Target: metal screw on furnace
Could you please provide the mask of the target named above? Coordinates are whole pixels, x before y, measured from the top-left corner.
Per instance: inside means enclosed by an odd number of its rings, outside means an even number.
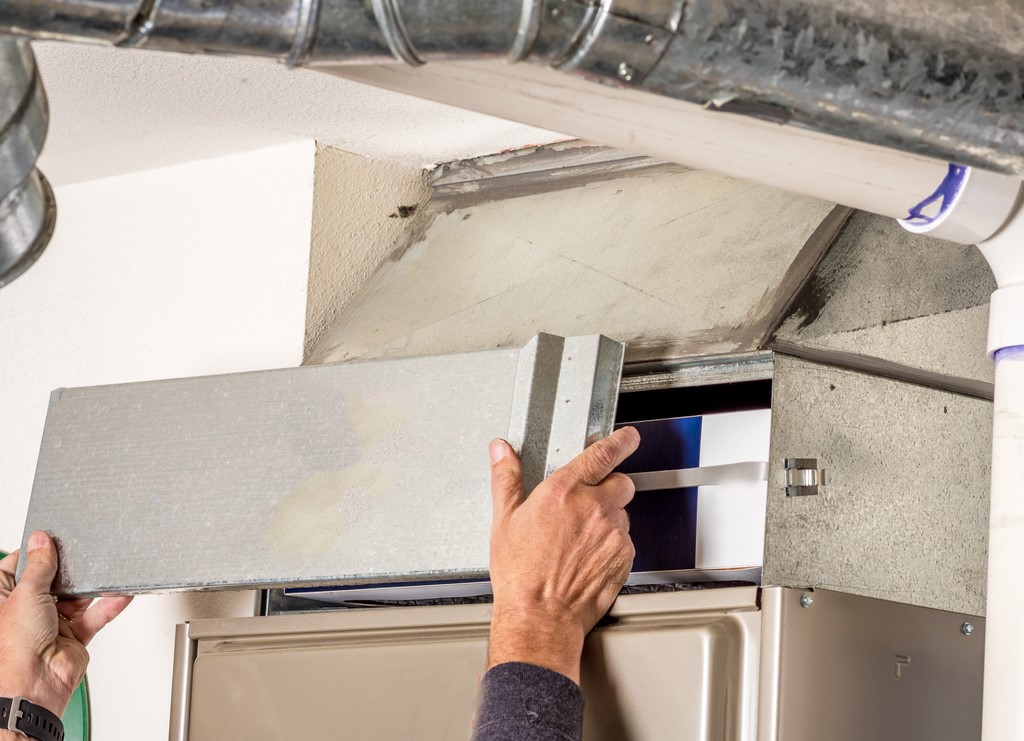
[[[974,626],[969,622],[965,622],[961,627],[961,631],[965,636],[969,636],[973,634],[974,630]]]
[[[813,597],[809,594],[803,594],[800,599],[800,603],[801,607],[805,608],[809,608],[813,603]]]
[[[618,74],[620,78],[627,82],[631,82],[634,78],[636,74],[636,70],[632,66],[625,62],[622,62],[618,67]]]

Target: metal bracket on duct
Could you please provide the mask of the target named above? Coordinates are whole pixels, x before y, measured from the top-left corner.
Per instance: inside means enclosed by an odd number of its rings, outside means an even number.
[[[713,0],[396,0],[0,0],[0,31],[45,38],[102,40],[116,45],[176,51],[256,55],[276,58],[290,65],[401,62],[414,65],[436,60],[499,58],[550,65],[569,73],[673,97],[716,109],[745,114],[997,172],[1024,174],[1024,41],[1024,8],[1018,3],[992,3],[987,0],[847,0],[746,0],[732,4]]]
[[[35,166],[45,138],[48,121],[48,110],[45,94],[28,41],[0,37],[0,287],[14,280],[37,260],[50,239],[55,223],[55,208],[53,194],[48,183]]]

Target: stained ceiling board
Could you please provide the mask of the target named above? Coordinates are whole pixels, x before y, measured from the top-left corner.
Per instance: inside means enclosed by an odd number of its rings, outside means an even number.
[[[483,183],[471,183],[460,196],[440,199],[418,212],[406,248],[397,250],[337,319],[310,354],[310,362],[415,356],[431,352],[455,352],[520,345],[538,331],[566,334],[604,333],[628,343],[627,362],[758,350],[794,294],[850,213],[833,204],[718,175],[673,166],[607,179],[576,180],[575,168],[566,166],[564,185],[552,184],[547,171],[531,195],[528,188],[488,195]]]

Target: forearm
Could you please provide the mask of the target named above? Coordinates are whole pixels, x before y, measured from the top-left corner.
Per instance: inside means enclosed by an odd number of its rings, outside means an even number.
[[[581,741],[584,701],[578,685],[561,674],[538,666],[519,662],[501,664],[487,671],[481,686],[481,702],[472,741]]]

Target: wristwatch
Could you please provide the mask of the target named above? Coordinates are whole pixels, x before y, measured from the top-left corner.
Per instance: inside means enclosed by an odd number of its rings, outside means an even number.
[[[40,741],[63,741],[65,733],[61,719],[48,710],[27,700],[23,697],[8,698],[0,696],[0,730],[9,730],[26,737]]]

